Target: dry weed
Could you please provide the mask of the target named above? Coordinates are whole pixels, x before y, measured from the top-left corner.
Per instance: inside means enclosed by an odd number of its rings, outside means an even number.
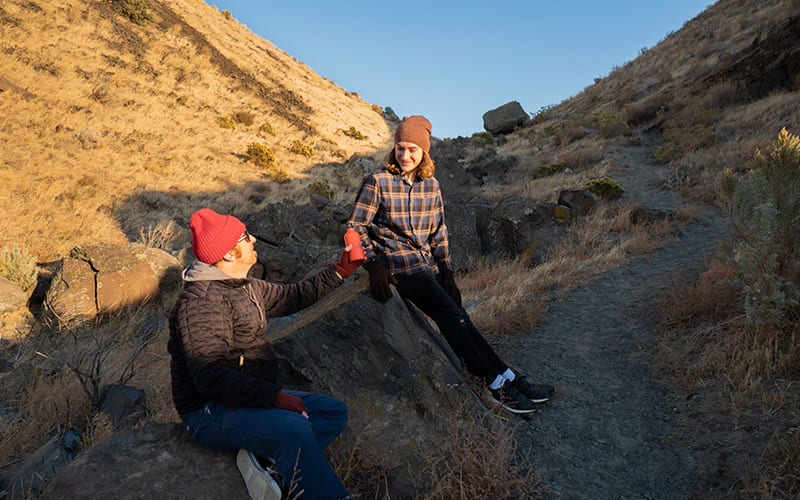
[[[470,272],[459,279],[471,318],[478,328],[490,334],[508,334],[531,329],[539,322],[548,302],[554,297],[622,263],[629,256],[649,252],[662,245],[673,232],[678,219],[666,220],[652,224],[632,225],[630,221],[633,205],[625,203],[603,205],[591,214],[575,222],[573,228],[576,239],[565,241],[553,248],[543,262],[530,268],[527,259],[522,256],[512,261],[492,262],[480,260],[469,263]]]
[[[147,228],[140,229],[138,242],[148,247],[168,251],[172,250],[175,243],[180,242],[182,243],[186,238],[185,230],[179,225],[172,220],[166,220],[153,225],[148,225]]]
[[[542,494],[542,489],[536,483],[538,476],[527,464],[529,459],[519,451],[513,426],[496,419],[480,419],[468,418],[453,421],[449,427],[449,434],[441,455],[432,454],[428,448],[420,449],[420,455],[426,466],[426,477],[416,479],[425,486],[423,498],[430,499],[519,498],[530,498]]]

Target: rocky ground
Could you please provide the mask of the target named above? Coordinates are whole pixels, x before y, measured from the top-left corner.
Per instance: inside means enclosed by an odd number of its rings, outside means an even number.
[[[651,347],[656,340],[656,300],[673,285],[695,279],[704,269],[719,241],[728,235],[725,217],[711,209],[704,209],[693,222],[681,228],[673,241],[651,254],[636,258],[574,290],[551,305],[541,326],[503,342],[507,358],[533,379],[554,384],[557,388],[556,397],[533,417],[520,422],[518,434],[522,451],[530,450],[530,456],[549,498],[711,498],[722,495],[708,471],[715,459],[710,453],[712,436],[690,416],[699,396],[671,383],[653,369]],[[635,148],[621,147],[611,153],[624,168],[622,175],[615,175],[626,189],[626,197],[640,201],[645,209],[674,210],[687,203],[664,186],[668,168],[654,163],[647,144]]]

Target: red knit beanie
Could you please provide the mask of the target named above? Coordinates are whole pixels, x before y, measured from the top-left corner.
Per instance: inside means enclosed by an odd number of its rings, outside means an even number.
[[[404,117],[400,124],[396,128],[394,137],[395,143],[404,142],[411,142],[421,147],[426,152],[430,152],[430,139],[432,126],[428,119],[420,115],[414,115],[412,116]]]
[[[246,227],[239,219],[230,215],[221,215],[208,208],[204,208],[197,211],[191,216],[190,223],[192,234],[192,249],[199,261],[209,264],[213,264],[219,261],[234,247],[241,236],[245,233]]]

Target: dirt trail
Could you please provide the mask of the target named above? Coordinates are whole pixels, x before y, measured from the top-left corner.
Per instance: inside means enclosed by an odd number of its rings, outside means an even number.
[[[530,456],[548,491],[547,498],[582,499],[663,499],[692,498],[698,494],[693,489],[705,469],[704,445],[692,439],[695,431],[681,415],[689,404],[689,395],[653,377],[646,350],[655,340],[655,303],[661,294],[677,283],[691,281],[704,270],[720,239],[729,234],[724,216],[708,208],[695,221],[682,228],[673,241],[649,255],[633,259],[623,266],[605,273],[552,304],[542,325],[530,332],[516,336],[503,348],[509,359],[533,379],[553,383],[557,388],[556,397],[533,417],[522,422],[518,434],[522,450],[530,449]],[[681,197],[665,188],[663,180],[669,168],[653,163],[649,145],[613,148],[610,155],[626,169],[622,175],[615,175],[626,190],[626,197],[639,201],[644,208],[674,209],[687,204]]]

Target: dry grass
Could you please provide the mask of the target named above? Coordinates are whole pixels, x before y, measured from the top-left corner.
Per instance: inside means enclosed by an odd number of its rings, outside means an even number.
[[[425,485],[423,498],[448,500],[457,499],[464,500],[478,498],[533,498],[542,495],[543,489],[536,484],[538,476],[530,467],[528,458],[517,447],[514,426],[495,419],[485,420],[467,418],[454,420],[449,427],[449,434],[441,455],[434,455],[426,448],[420,450],[420,455],[426,466],[425,478],[420,478],[420,484]]]
[[[42,330],[24,339],[17,364],[29,371],[5,378],[2,400],[14,401],[15,405],[27,417],[16,421],[0,435],[0,464],[5,464],[36,449],[56,430],[61,432],[68,427],[74,427],[86,434],[83,446],[91,446],[99,442],[110,434],[109,425],[99,413],[101,390],[106,384],[127,383],[142,388],[145,392],[150,420],[160,422],[176,422],[177,417],[172,404],[169,386],[169,363],[166,351],[166,322],[147,310],[138,310],[74,329],[57,331]]]
[[[26,213],[25,225],[12,225],[0,237],[0,246],[13,242],[28,247],[42,262],[56,259],[88,239],[115,242],[136,238],[139,229],[174,217],[185,218],[202,203],[241,214],[259,207],[244,196],[250,186],[264,181],[263,173],[243,162],[248,143],[265,141],[275,152],[277,162],[298,185],[285,190],[287,195],[304,196],[303,185],[310,169],[319,164],[342,161],[334,152],[369,155],[386,150],[389,128],[372,106],[331,83],[205,3],[181,0],[150,9],[154,21],[134,26],[109,9],[107,2],[89,4],[73,0],[30,10],[28,1],[12,0],[3,4],[4,13],[20,22],[0,24],[1,75],[36,96],[27,100],[14,95],[0,102],[0,149],[5,152],[0,167],[0,214],[6,218]],[[148,206],[135,202],[146,192],[163,194],[165,203]],[[301,140],[314,150],[313,158],[291,153],[292,144]],[[369,133],[357,140],[342,133],[342,122]],[[216,125],[219,117],[231,118],[237,128],[227,130]],[[197,37],[185,30],[173,11],[199,32]],[[262,132],[267,124],[272,134]]]
[[[800,387],[797,382],[800,371],[800,326],[788,323],[781,328],[758,328],[747,324],[743,310],[742,287],[736,271],[721,260],[714,260],[696,282],[674,288],[661,300],[660,315],[664,328],[661,345],[657,349],[663,368],[688,386],[690,391],[702,394],[701,400],[716,401],[716,407],[712,403],[713,418],[721,421],[721,428],[741,426],[761,430],[747,435],[747,444],[742,446],[744,453],[739,459],[745,464],[740,493],[742,498],[795,498],[800,490],[800,463],[797,416],[800,412]],[[724,381],[724,389],[709,391],[713,381]]]
[[[610,269],[617,267],[632,256],[651,252],[667,240],[680,220],[665,220],[652,224],[632,225],[629,217],[635,206],[628,203],[603,205],[590,215],[575,222],[571,230],[577,237],[560,243],[543,262],[534,267],[529,267],[527,258],[523,256],[511,261],[496,263],[486,261],[470,262],[468,273],[459,279],[465,303],[474,302],[469,308],[469,315],[478,328],[490,334],[505,335],[532,329],[539,322],[548,302],[554,298]]]

